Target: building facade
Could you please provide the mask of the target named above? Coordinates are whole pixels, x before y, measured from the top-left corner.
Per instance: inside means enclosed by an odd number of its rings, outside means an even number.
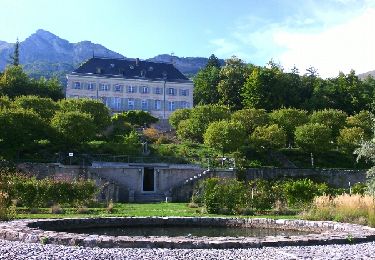
[[[94,57],[85,62],[77,69],[67,75],[67,79],[66,98],[90,98],[100,100],[108,106],[112,112],[119,112],[133,110],[143,110],[149,112],[154,116],[160,119],[168,119],[170,114],[177,109],[182,108],[192,108],[193,104],[193,82],[187,78],[171,64],[143,61],[136,59],[122,59],[102,58]]]

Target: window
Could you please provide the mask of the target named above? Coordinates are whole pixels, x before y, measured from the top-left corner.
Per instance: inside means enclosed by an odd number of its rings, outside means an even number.
[[[168,88],[168,94],[171,95],[175,95],[175,89],[173,88]]]
[[[136,91],[136,87],[134,86],[129,86],[131,85],[127,86],[127,92],[130,93],[135,93]]]
[[[175,103],[176,102],[172,101],[167,102],[169,103],[169,111],[174,111],[175,109]]]
[[[113,103],[112,108],[115,110],[120,110],[121,106],[121,98],[117,97],[114,97],[113,99]]]
[[[87,89],[90,90],[95,90],[96,85],[94,84],[96,83],[88,83],[87,85]]]
[[[188,89],[182,89],[181,92],[181,96],[188,96],[189,94]]]
[[[114,87],[114,91],[117,92],[122,92],[122,86],[120,85],[115,85]]]
[[[141,105],[141,109],[143,110],[147,110],[148,108],[148,104],[147,100],[142,100]]]
[[[74,82],[73,87],[73,89],[80,89],[81,87],[81,83],[79,82]]]
[[[149,93],[149,90],[147,86],[143,86],[142,89],[142,93],[144,94]]]
[[[190,108],[190,106],[189,102],[183,101],[181,103],[181,108]]]
[[[103,83],[101,84],[100,85],[100,90],[103,91],[109,91],[109,85],[104,83]]]
[[[157,110],[161,110],[161,100],[155,100],[155,104],[154,109]]]
[[[133,110],[135,105],[135,103],[134,99],[128,99],[128,108],[129,110]]]
[[[155,93],[156,94],[162,94],[161,88],[157,87],[156,86]]]

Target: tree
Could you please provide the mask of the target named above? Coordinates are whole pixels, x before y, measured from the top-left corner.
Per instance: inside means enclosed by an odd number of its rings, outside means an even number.
[[[246,78],[250,71],[249,69],[242,60],[234,56],[226,61],[226,65],[221,69],[220,74],[221,79],[218,85],[218,92],[220,96],[220,103],[228,107],[232,110],[238,110],[243,107],[242,103],[242,99],[241,92]]]
[[[310,122],[313,123],[323,124],[324,125],[331,129],[332,134],[332,136],[335,140],[339,133],[339,130],[343,128],[345,126],[347,115],[346,113],[340,110],[332,109],[325,109],[318,111],[314,111],[310,117]]]
[[[0,96],[0,110],[8,108],[10,108],[11,104],[11,100],[6,96]]]
[[[213,54],[211,54],[211,55],[208,59],[206,66],[206,68],[211,67],[213,67],[220,68],[221,66],[219,59]]]
[[[221,150],[224,157],[225,152],[235,151],[242,145],[246,137],[244,128],[238,123],[224,120],[222,121],[214,122],[209,125],[204,135],[204,143],[209,146],[216,149]]]
[[[153,116],[148,112],[140,110],[131,110],[129,111],[120,113],[115,115],[113,119],[122,120],[123,122],[127,122],[132,125],[140,127],[147,126],[158,121],[158,118],[157,118]]]
[[[256,149],[259,150],[265,149],[266,150],[272,150],[281,148],[285,146],[286,140],[286,135],[285,131],[276,124],[272,124],[274,125],[264,126],[260,126],[256,127],[253,133],[251,134],[250,139],[250,143],[253,144]]]
[[[177,129],[179,124],[182,120],[185,120],[189,118],[191,113],[191,109],[178,109],[172,113],[169,118],[169,122],[171,126],[175,129]]]
[[[281,109],[275,110],[269,115],[271,119],[271,121],[275,123],[284,129],[287,135],[288,142],[289,146],[292,146],[294,142],[294,134],[296,127],[307,123],[308,122],[308,118],[307,111],[293,108],[283,108]]]
[[[295,134],[295,141],[297,145],[301,148],[306,151],[314,154],[323,152],[329,150],[331,147],[331,129],[325,125],[316,123],[311,123],[296,127]]]
[[[34,90],[26,73],[22,70],[21,66],[10,66],[5,69],[3,74],[0,79],[0,95],[5,95],[9,97],[9,98],[13,98],[17,96],[34,94],[35,90]]]
[[[21,66],[8,66],[3,73],[0,78],[0,95],[5,95],[12,99],[18,96],[29,95],[34,95],[42,97],[49,97],[56,101],[64,97],[61,84],[58,80],[54,78],[49,80],[42,78],[38,80],[30,79],[27,75],[23,70]]]
[[[180,140],[189,140],[195,142],[201,142],[202,138],[202,129],[200,128],[198,120],[189,119],[185,119],[185,120],[180,121],[176,132],[177,136]]]
[[[66,99],[59,101],[59,105],[62,112],[78,112],[87,114],[91,116],[93,120],[96,127],[96,132],[99,133],[106,129],[110,124],[110,113],[108,108],[101,102],[97,100],[89,99]]]
[[[357,160],[357,161],[361,159],[365,159],[369,161],[373,164],[375,163],[375,145],[374,140],[372,140],[368,141],[362,142],[361,146],[357,149],[356,149],[354,153],[358,155]],[[368,192],[373,196],[375,196],[375,167],[373,166],[368,170],[366,174],[367,176],[367,182]]]
[[[79,111],[58,111],[54,116],[51,122],[51,125],[56,131],[60,136],[67,147],[71,146],[75,146],[80,144],[84,142],[92,140],[95,136],[96,132],[96,127],[95,122],[90,114]]]
[[[241,95],[243,99],[243,103],[244,107],[253,108],[262,108],[268,111],[284,107],[300,107],[303,98],[302,95],[302,85],[300,76],[295,73],[284,73],[282,68],[278,65],[270,61],[269,67],[257,67],[253,69],[251,74],[247,77],[242,89]]]
[[[364,130],[365,138],[365,139],[369,139],[372,137],[373,133],[372,129],[373,119],[373,115],[368,111],[363,110],[358,113],[348,117],[347,116],[346,123],[349,127],[358,127]]]
[[[203,136],[209,124],[213,122],[228,119],[230,118],[230,112],[228,108],[224,106],[216,105],[203,105],[195,107],[191,110],[190,119],[181,121],[178,127],[177,134],[180,139],[185,137],[189,137],[191,141],[199,142],[203,142]],[[181,123],[184,122],[184,124]]]
[[[0,111],[0,144],[4,150],[8,151],[11,157],[15,155],[19,156],[22,151],[26,148],[29,147],[38,140],[47,139],[50,137],[50,128],[48,124],[35,112],[31,110],[19,109],[4,109]],[[4,154],[7,158],[9,154]]]
[[[59,108],[58,104],[51,99],[49,98],[43,98],[36,96],[20,96],[15,99],[12,105],[19,108],[32,110],[35,112],[43,119],[47,122],[51,120],[55,113]]]
[[[256,127],[260,126],[264,126],[268,124],[269,122],[269,117],[267,113],[264,109],[243,109],[235,112],[231,115],[231,119],[232,121],[240,123],[245,129],[247,135],[249,135],[253,132]]]
[[[20,62],[19,61],[19,42],[18,38],[17,38],[14,49],[14,52],[12,56],[11,55],[12,65],[15,66],[19,66]]]
[[[354,150],[360,146],[361,142],[365,141],[364,140],[365,134],[363,129],[359,127],[351,127],[349,128],[344,128],[340,130],[340,133],[337,139],[337,143],[340,148],[341,149],[345,152],[349,154],[352,154]]]
[[[217,87],[219,83],[220,79],[220,68],[213,66],[207,66],[207,67],[199,71],[193,80],[194,84],[194,92],[193,94],[194,104],[199,105],[211,104],[215,104],[219,102],[219,95]]]

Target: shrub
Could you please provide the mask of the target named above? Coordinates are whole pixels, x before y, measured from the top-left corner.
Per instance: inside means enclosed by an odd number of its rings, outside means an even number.
[[[352,186],[352,193],[355,194],[364,195],[367,191],[367,185],[364,183],[357,183]]]
[[[274,204],[276,200],[276,197],[280,197],[275,192],[274,194],[272,185],[269,181],[261,179],[257,179],[254,181],[249,182],[249,196],[247,196],[247,204],[253,208],[257,210],[266,210],[271,209]]]
[[[242,182],[232,179],[227,179],[211,178],[204,181],[204,202],[206,206],[208,213],[212,213],[216,214],[225,211],[231,214],[238,213],[238,210],[244,206],[245,202],[245,188]]]
[[[289,206],[294,206],[305,205],[312,202],[315,196],[323,195],[328,189],[328,187],[325,183],[321,184],[315,183],[309,179],[300,179],[302,180],[289,181],[284,183],[284,192],[287,202]]]

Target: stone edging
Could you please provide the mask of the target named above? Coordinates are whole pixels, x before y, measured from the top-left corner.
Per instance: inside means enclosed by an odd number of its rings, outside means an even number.
[[[47,243],[64,245],[109,248],[115,247],[128,248],[188,248],[192,249],[217,248],[251,248],[285,246],[295,246],[357,243],[375,240],[375,229],[366,226],[328,221],[315,221],[254,218],[220,218],[170,217],[112,217],[110,218],[83,218],[61,219],[19,220],[0,223],[0,239],[46,244]],[[311,234],[300,236],[268,236],[263,238],[249,237],[161,237],[153,236],[147,237],[133,236],[120,236],[116,237],[100,235],[88,235],[46,230],[59,230],[77,227],[81,228],[90,227],[105,227],[127,225],[167,225],[187,225],[232,226],[290,229],[316,232],[320,234]]]

